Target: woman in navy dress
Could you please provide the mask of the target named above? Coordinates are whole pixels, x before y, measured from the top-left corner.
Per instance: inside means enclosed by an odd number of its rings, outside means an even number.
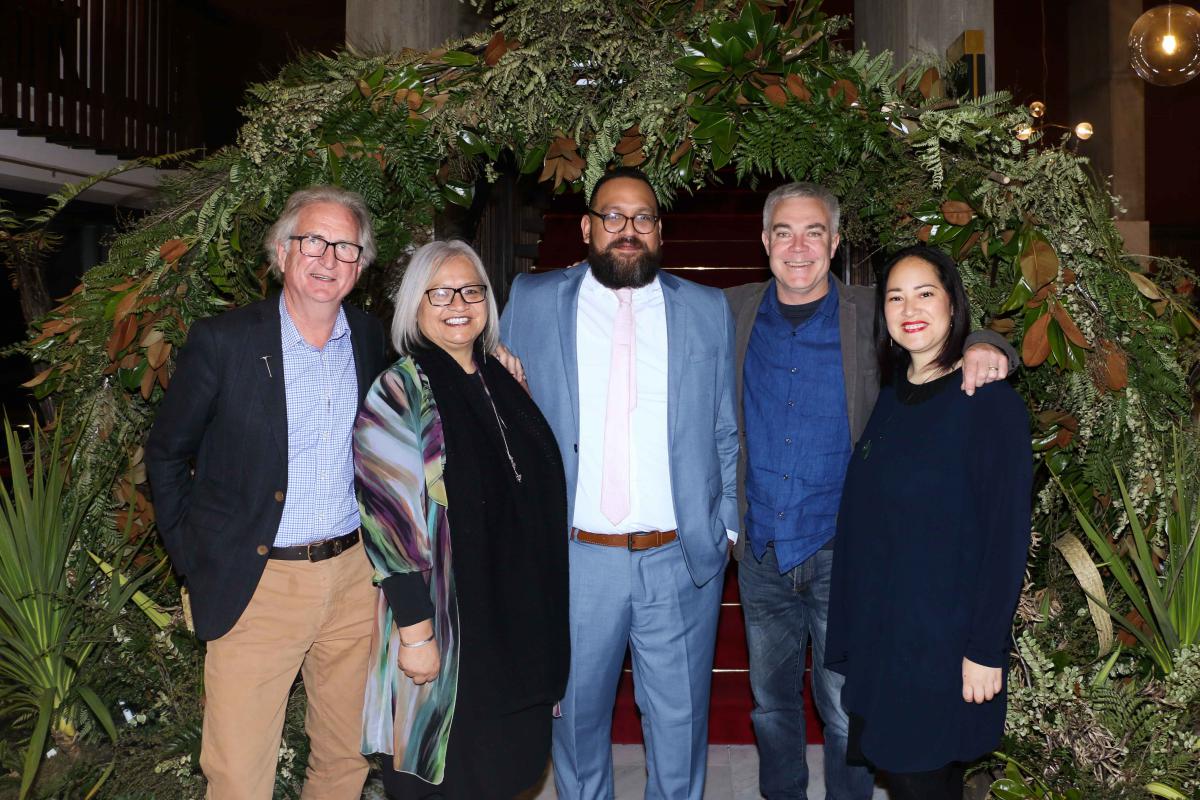
[[[1027,412],[1021,397],[1005,381],[986,384],[970,398],[960,391],[962,345],[969,328],[969,306],[955,262],[939,250],[920,246],[901,251],[885,265],[877,291],[878,351],[885,385],[848,468],[836,535],[826,665],[847,677],[841,698],[851,718],[851,751],[885,774],[893,800],[961,800],[965,765],[999,746],[1006,712],[1005,679],[1013,614],[1022,583],[1030,532],[1032,461]]]

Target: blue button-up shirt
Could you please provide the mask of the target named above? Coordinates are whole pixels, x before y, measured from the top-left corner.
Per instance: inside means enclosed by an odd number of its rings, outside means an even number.
[[[744,365],[744,412],[747,452],[746,494],[748,502],[747,529],[753,553],[761,560],[769,543],[773,542],[781,573],[796,567],[832,539],[851,445],[840,344],[837,290],[833,285],[813,315],[795,328],[782,314],[774,288],[767,291],[757,313]]]
[[[339,310],[330,338],[323,348],[312,347],[301,335],[290,316],[282,294],[279,299],[287,418],[288,452],[288,485],[282,517],[274,542],[275,546],[288,546],[316,542],[352,531],[361,524],[355,496],[351,440],[358,401],[357,379],[350,333],[344,310]]]

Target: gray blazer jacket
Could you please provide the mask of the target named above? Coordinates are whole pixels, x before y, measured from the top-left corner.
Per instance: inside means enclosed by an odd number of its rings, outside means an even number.
[[[853,446],[857,443],[872,413],[879,391],[880,379],[875,348],[875,287],[849,286],[832,276],[839,297],[839,326],[848,418]],[[735,320],[735,382],[740,450],[737,467],[737,489],[739,520],[744,522],[747,511],[745,484],[747,466],[743,396],[743,375],[745,358],[757,312],[766,291],[774,286],[774,278],[763,282],[728,288],[725,292]],[[1011,372],[1017,365],[1016,351],[1001,335],[989,330],[978,330],[968,336],[968,344],[991,344],[1008,354]],[[734,550],[734,558],[740,561],[745,549],[745,527],[743,523],[737,527],[741,532]]]

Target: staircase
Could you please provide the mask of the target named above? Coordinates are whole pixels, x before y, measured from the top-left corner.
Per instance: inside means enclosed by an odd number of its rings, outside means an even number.
[[[763,201],[772,184],[756,191],[736,186],[712,186],[692,195],[682,195],[663,216],[663,267],[669,272],[694,281],[722,288],[765,279],[770,276],[761,239]],[[753,702],[748,679],[748,661],[743,616],[738,593],[736,564],[732,562],[725,575],[712,680],[712,696],[710,706],[709,739],[710,744],[749,744],[754,742],[750,718]],[[587,251],[580,234],[580,219],[585,211],[584,198],[577,194],[556,196],[543,216],[534,273],[565,267],[584,259]],[[634,701],[631,666],[627,655],[619,685],[613,723],[613,742],[626,744],[642,742],[640,716]],[[805,677],[809,743],[822,743],[820,726],[811,704],[808,670]],[[732,174],[724,177],[732,185]]]

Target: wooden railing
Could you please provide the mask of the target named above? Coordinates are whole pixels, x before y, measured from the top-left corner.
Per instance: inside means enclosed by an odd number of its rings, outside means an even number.
[[[6,12],[0,20],[0,126],[70,146],[85,147],[125,157],[161,154],[197,146],[200,138],[194,81],[198,16],[188,3],[177,0],[5,0]]]

